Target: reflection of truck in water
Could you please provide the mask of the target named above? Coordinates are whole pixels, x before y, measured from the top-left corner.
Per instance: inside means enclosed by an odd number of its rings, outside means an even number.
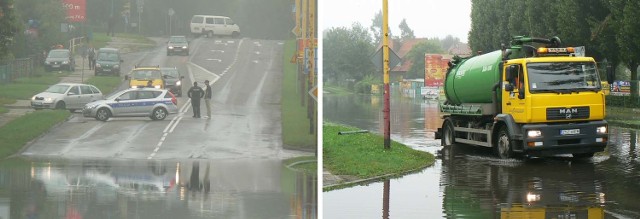
[[[599,176],[594,164],[586,162],[582,163],[564,164],[557,162],[527,163],[512,162],[514,163],[493,160],[461,159],[443,159],[442,171],[447,174],[442,174],[440,191],[443,191],[443,204],[442,208],[447,218],[593,218],[604,218],[604,208],[606,204],[605,185],[598,181],[604,176]]]
[[[445,113],[445,119],[436,136],[442,139],[443,146],[458,143],[494,148],[500,158],[509,158],[517,154],[536,156],[545,156],[559,154],[571,154],[575,157],[592,157],[595,152],[603,151],[608,139],[607,123],[604,119],[605,113],[605,102],[595,61],[590,57],[574,57],[574,48],[570,47],[560,48],[560,40],[556,38],[546,39],[522,37],[514,37],[510,48],[468,58],[454,57],[447,73],[444,86],[447,100],[440,107],[441,112]],[[525,43],[540,43],[546,46],[537,48]]]

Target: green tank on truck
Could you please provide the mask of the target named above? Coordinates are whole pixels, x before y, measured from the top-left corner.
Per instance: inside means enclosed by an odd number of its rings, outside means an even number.
[[[486,92],[491,90],[495,85],[500,82],[500,69],[499,65],[502,60],[502,55],[501,51],[497,51],[463,60],[458,64],[449,69],[444,85],[446,97],[450,104],[477,103],[492,103],[492,92]]]

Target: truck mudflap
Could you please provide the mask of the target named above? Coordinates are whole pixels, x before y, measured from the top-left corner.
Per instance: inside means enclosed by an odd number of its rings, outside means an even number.
[[[523,125],[521,128],[523,135],[522,147],[525,154],[536,156],[547,156],[561,154],[570,154],[593,153],[603,151],[607,144],[608,138],[608,126],[606,121],[591,121],[578,123],[546,124],[535,124]],[[605,127],[606,133],[601,133],[597,131],[600,127]],[[531,130],[532,135],[529,134]]]

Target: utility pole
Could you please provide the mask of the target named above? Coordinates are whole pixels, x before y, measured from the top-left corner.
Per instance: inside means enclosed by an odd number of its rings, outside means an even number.
[[[390,104],[389,73],[389,58],[388,19],[388,0],[383,0],[383,24],[382,28],[383,32],[383,75],[384,89],[384,107],[383,111],[384,115],[384,149],[390,149]]]

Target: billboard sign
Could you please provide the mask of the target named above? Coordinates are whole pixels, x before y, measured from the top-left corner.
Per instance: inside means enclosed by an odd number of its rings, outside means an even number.
[[[63,6],[64,8],[67,12],[66,20],[69,22],[84,22],[86,18],[86,0],[63,0]]]
[[[425,54],[425,86],[430,87],[439,87],[444,85],[444,79],[448,66],[449,59],[445,58],[441,55],[435,54]]]

